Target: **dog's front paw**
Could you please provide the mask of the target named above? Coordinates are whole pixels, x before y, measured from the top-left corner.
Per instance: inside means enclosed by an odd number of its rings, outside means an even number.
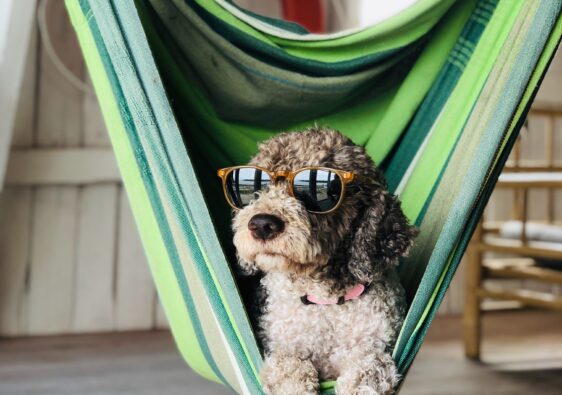
[[[336,395],[391,395],[401,379],[391,355],[384,353],[374,353],[355,358],[346,364],[347,368],[343,370],[337,380],[336,391]]]
[[[264,366],[260,374],[264,391],[269,395],[318,395],[319,385],[318,373],[310,360],[304,359],[291,355],[280,353],[274,353],[266,358]]]

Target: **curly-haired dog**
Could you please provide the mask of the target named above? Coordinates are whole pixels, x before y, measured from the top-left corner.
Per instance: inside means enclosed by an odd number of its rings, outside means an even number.
[[[406,256],[411,248],[416,231],[408,222],[396,197],[387,191],[383,174],[377,169],[365,150],[335,130],[313,128],[303,132],[283,133],[261,144],[259,152],[249,163],[272,172],[293,171],[311,166],[319,166],[352,172],[364,181],[352,184],[337,209],[327,214],[317,214],[308,212],[303,201],[293,197],[286,179],[281,178],[259,191],[251,202],[236,213],[233,220],[234,240],[240,265],[248,273],[262,272],[261,289],[261,314],[259,318],[259,336],[267,355],[261,374],[263,386],[268,394],[317,394],[321,380],[337,379],[336,394],[390,394],[400,379],[390,354],[406,311],[405,295],[394,270],[400,258]]]

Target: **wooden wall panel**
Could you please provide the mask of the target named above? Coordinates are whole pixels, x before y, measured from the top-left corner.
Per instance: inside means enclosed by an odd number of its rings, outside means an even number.
[[[120,181],[99,106],[90,81],[86,79],[87,89],[77,89],[55,66],[35,26],[25,72],[25,83],[18,108],[9,181],[11,186],[0,198],[0,232],[9,233],[0,242],[0,281],[4,281],[0,295],[0,335],[49,334],[75,332],[147,329],[167,326],[161,313],[148,267],[124,191]],[[84,77],[84,66],[74,33],[67,18],[62,2],[50,2],[47,8],[47,28],[55,51],[67,68],[79,78]]]
[[[24,332],[26,328],[26,319],[25,315],[26,303],[26,283],[28,271],[30,227],[31,221],[31,192],[29,188],[20,189],[16,188],[6,188],[0,196],[0,323],[0,334],[11,336]]]
[[[45,334],[69,332],[73,329],[73,313],[75,282],[75,268],[79,198],[79,189],[75,187],[62,187],[51,186],[36,188],[33,206],[33,227],[32,231],[28,320],[28,334]],[[38,148],[55,147],[78,146],[81,140],[82,130],[82,114],[81,110],[82,92],[69,84],[55,66],[44,45],[38,45],[37,88],[35,144]],[[51,2],[47,8],[47,16],[48,30],[54,47],[61,59],[74,74],[82,75],[84,66],[68,19],[62,2]]]
[[[153,283],[146,258],[127,198],[123,188],[120,193],[120,206],[117,250],[116,291],[115,307],[116,311],[116,330],[150,329],[155,326],[154,312],[156,296]]]
[[[117,206],[118,186],[110,185],[93,185],[82,188],[80,201],[77,234],[74,287],[73,332],[111,331],[114,327],[114,304],[115,246],[117,234]]]
[[[33,219],[32,210],[32,204],[34,196],[33,189],[28,187],[21,188],[7,187],[0,194],[0,335],[13,336],[27,332],[27,294],[28,288],[30,256],[31,224]],[[15,119],[12,143],[12,147],[30,147],[33,143],[33,134],[35,118],[36,88],[37,60],[37,29],[35,26],[31,32],[29,49],[26,57],[22,86]]]
[[[37,66],[38,58],[37,54],[39,42],[38,41],[38,29],[34,27],[31,33],[29,48],[25,64],[25,69],[15,121],[12,142],[12,147],[28,147],[32,145],[33,141],[33,135],[35,124],[35,114],[37,87]]]
[[[90,78],[86,77],[89,90],[83,96],[82,110],[83,114],[83,123],[84,145],[88,147],[110,147],[110,143],[109,136],[105,127],[100,107],[98,104]]]
[[[169,323],[167,319],[164,311],[160,302],[158,298],[156,296],[155,309],[155,327],[158,329],[165,329],[169,328]]]
[[[32,231],[29,291],[28,324],[27,333],[40,335],[71,332],[72,327],[72,318],[75,281],[75,269],[74,265],[77,239],[78,191],[75,187],[43,187],[36,190],[33,206],[33,227]]]
[[[55,66],[45,47],[41,45],[39,54],[40,66],[38,101],[37,145],[41,147],[80,146],[83,139],[82,130],[83,126],[82,105],[83,92],[72,85],[68,81]],[[47,8],[47,18],[48,30],[53,47],[60,59],[72,73],[79,77],[84,75],[84,62],[73,30],[62,1],[52,1]]]
[[[0,107],[1,111],[0,130],[0,190],[4,184],[4,176],[17,116],[17,109],[26,69],[25,64],[32,32],[34,18],[35,0],[19,1],[4,1],[1,7],[0,22]]]

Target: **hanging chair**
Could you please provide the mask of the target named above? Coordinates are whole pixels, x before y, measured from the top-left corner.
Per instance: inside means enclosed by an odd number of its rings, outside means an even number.
[[[391,189],[401,197],[405,213],[421,230],[414,250],[398,269],[411,306],[392,354],[402,375],[407,373],[455,271],[520,128],[545,71],[555,51],[562,32],[560,13],[562,0],[417,0],[408,8],[369,27],[327,35],[309,34],[297,25],[252,14],[225,0],[67,0],[66,4],[78,35],[104,116],[157,288],[179,349],[191,367],[206,378],[222,383],[238,393],[262,394],[259,378],[262,357],[246,312],[243,295],[246,283],[234,277],[233,249],[229,232],[230,213],[215,175],[218,168],[245,163],[257,149],[256,143],[284,130],[299,130],[316,123],[338,129],[366,148],[385,173]],[[321,385],[325,392],[333,391],[333,381]]]

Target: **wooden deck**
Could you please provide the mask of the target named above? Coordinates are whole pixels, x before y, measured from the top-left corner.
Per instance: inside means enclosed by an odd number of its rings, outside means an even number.
[[[167,331],[152,332],[136,332],[99,335],[82,335],[4,340],[0,340],[0,395],[67,395],[97,394],[112,395],[133,394],[137,395],[154,394],[171,395],[175,394],[218,395],[229,393],[222,386],[204,381],[183,364]],[[485,318],[483,355],[485,363],[476,363],[465,360],[462,355],[460,318],[454,317],[438,317],[435,322],[422,349],[409,374],[401,395],[425,395],[496,394],[500,395],[539,394],[562,394],[562,315],[542,312],[520,312],[516,313],[497,313]]]

